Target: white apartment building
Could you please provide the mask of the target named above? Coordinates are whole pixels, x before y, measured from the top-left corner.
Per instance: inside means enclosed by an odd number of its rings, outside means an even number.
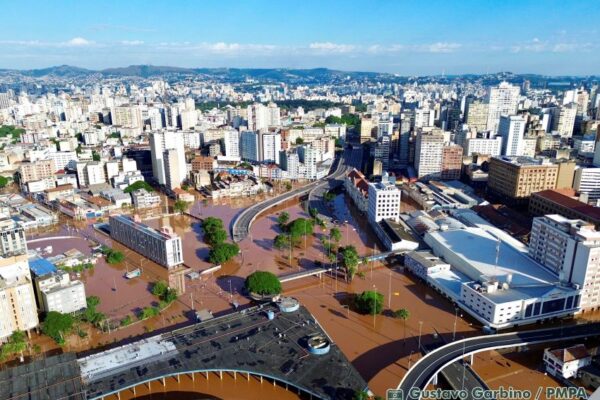
[[[139,189],[132,192],[131,196],[133,200],[133,204],[135,208],[146,208],[158,206],[161,204],[161,199],[159,194],[153,192],[149,192],[144,189]]]
[[[73,281],[71,280],[68,272],[62,271],[56,271],[56,272],[39,277],[35,279],[35,285],[40,301],[40,307],[43,311],[48,312],[54,311],[62,313],[73,313],[85,309],[87,305],[85,287],[83,282],[77,280]]]
[[[77,176],[80,188],[102,183],[106,182],[104,169],[102,162],[79,162],[76,164]]]
[[[526,125],[526,120],[523,116],[506,115],[500,116],[498,127],[498,134],[502,139],[502,155],[509,156],[517,156],[522,155],[524,136]]]
[[[225,131],[223,139],[223,144],[224,152],[225,156],[230,157],[234,157],[238,158],[241,157],[240,150],[240,135],[238,131],[234,129],[229,129]]]
[[[580,195],[587,197],[587,201],[584,201],[580,196],[580,201],[583,201],[593,205],[597,205],[600,198],[600,167],[594,167],[588,168],[582,167],[578,167],[575,172],[573,187]]]
[[[552,130],[557,132],[561,137],[565,137],[567,138],[572,137],[576,119],[577,113],[577,104],[571,102],[571,104],[559,107],[553,108],[552,111],[553,116],[552,121]]]
[[[23,331],[28,331],[38,326],[39,322],[37,313],[37,309],[31,277],[26,255],[21,255],[14,257],[0,258],[0,342],[4,341],[14,332],[18,330]]]
[[[163,158],[164,162],[165,176],[166,180],[165,185],[168,189],[173,190],[180,187],[182,182],[186,179],[186,175],[187,169],[181,170],[180,171],[179,160],[180,155],[176,149],[169,149],[164,152]]]
[[[560,281],[575,285],[581,290],[579,306],[581,311],[595,310],[600,307],[600,232],[595,230],[594,225],[581,220],[572,220],[556,214],[534,218],[530,238],[529,255],[554,273],[558,275]]]
[[[472,156],[474,154],[497,156],[501,154],[503,138],[500,135],[492,139],[482,138],[474,138],[466,139],[463,146],[464,150],[464,155],[468,156]]]
[[[24,228],[11,218],[7,218],[0,220],[0,257],[9,257],[27,253],[27,247]]]
[[[78,160],[78,154],[74,151],[58,151],[54,152],[49,152],[46,158],[54,160],[54,164],[57,170],[65,169],[67,167],[71,168],[75,168],[75,166]]]
[[[417,171],[418,178],[436,178],[440,176],[442,167],[443,157],[443,151],[445,143],[444,135],[438,131],[427,132],[419,131],[416,138],[414,161],[414,166]]]
[[[506,82],[502,82],[496,87],[490,88],[488,96],[488,107],[487,130],[497,134],[500,117],[504,115],[508,116],[517,114],[520,93],[520,89],[518,86],[514,86]]]
[[[272,163],[279,164],[279,156],[281,149],[281,135],[278,133],[271,133],[267,134],[262,134],[262,161],[266,163]]]
[[[161,184],[165,185],[167,182],[164,157],[166,150],[175,149],[177,156],[178,171],[183,171],[181,176],[185,177],[186,166],[183,136],[180,132],[168,131],[163,132],[155,132],[150,135],[150,141],[152,162],[153,174],[154,178]],[[177,183],[180,185],[182,181]]]
[[[433,127],[435,119],[435,114],[434,110],[427,108],[420,108],[415,111],[415,117],[414,128],[422,128]]]
[[[384,219],[392,219],[398,223],[400,213],[401,191],[392,183],[391,183],[384,178],[382,182],[374,183],[369,183],[368,196],[368,219],[372,222],[378,222]]]

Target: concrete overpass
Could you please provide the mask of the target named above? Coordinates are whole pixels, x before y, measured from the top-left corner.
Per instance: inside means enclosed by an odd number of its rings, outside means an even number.
[[[465,357],[483,351],[523,346],[528,345],[586,338],[590,336],[596,336],[600,328],[600,323],[587,323],[578,325],[529,331],[518,332],[481,336],[452,342],[429,353],[420,359],[408,372],[403,378],[398,387],[404,392],[404,398],[416,400],[420,397],[411,396],[411,388],[425,389],[431,383],[437,379],[437,374],[446,367]]]
[[[294,198],[308,194],[316,188],[324,187],[328,187],[330,181],[334,181],[343,176],[347,170],[345,159],[351,154],[352,150],[346,149],[338,159],[337,157],[332,168],[335,170],[331,174],[324,178],[313,182],[301,187],[275,197],[250,206],[237,215],[232,222],[231,229],[232,238],[236,242],[240,242],[248,236],[252,222],[263,212],[272,207],[283,203]]]

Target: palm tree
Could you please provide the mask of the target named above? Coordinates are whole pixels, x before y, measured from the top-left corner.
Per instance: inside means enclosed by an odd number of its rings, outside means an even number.
[[[405,345],[406,337],[406,321],[409,319],[410,315],[409,311],[406,309],[402,308],[402,309],[397,310],[394,312],[394,316],[399,319],[403,320],[404,328],[404,335],[403,342]]]

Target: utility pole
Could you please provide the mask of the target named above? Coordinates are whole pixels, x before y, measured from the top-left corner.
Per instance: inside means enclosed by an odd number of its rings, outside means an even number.
[[[392,278],[392,272],[390,269],[389,274],[389,280],[388,297],[388,308],[392,309],[391,308],[391,298],[392,292],[391,294]]]

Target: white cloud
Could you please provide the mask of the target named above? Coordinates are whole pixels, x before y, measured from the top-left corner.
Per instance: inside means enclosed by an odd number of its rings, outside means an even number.
[[[94,42],[81,37],[76,37],[62,43],[68,47],[83,47],[90,46],[94,44]]]
[[[419,46],[423,51],[433,53],[451,53],[456,51],[462,47],[462,45],[458,43],[437,42],[432,44]]]
[[[144,44],[145,42],[141,40],[122,40],[120,43],[125,46],[140,46]]]
[[[360,48],[356,45],[342,44],[338,44],[330,42],[315,42],[309,44],[309,49],[320,51],[328,52],[343,53],[350,53]]]

